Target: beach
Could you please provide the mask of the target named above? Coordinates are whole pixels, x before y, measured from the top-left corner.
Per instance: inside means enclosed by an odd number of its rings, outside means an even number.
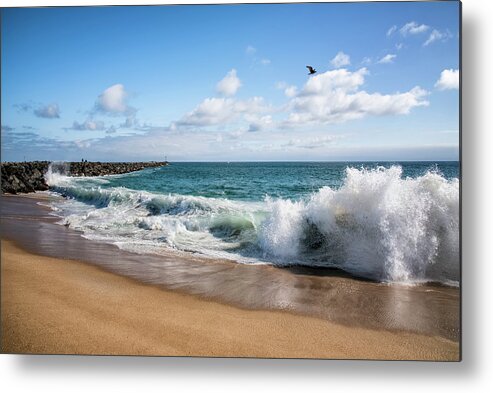
[[[223,272],[218,281],[198,281],[198,277],[181,275],[173,281],[159,279],[156,272],[138,280],[128,260],[143,261],[146,256],[129,254],[102,244],[84,239],[76,232],[56,224],[46,208],[38,205],[39,197],[2,196],[2,304],[2,353],[50,353],[187,356],[322,358],[343,359],[397,359],[459,361],[458,308],[458,289],[431,286],[414,290],[410,288],[391,288],[335,274],[315,277],[307,272],[281,271],[279,287],[287,287],[287,283],[308,288],[285,300],[293,299],[293,307],[281,307],[273,301],[262,302],[249,296],[241,302],[228,292],[234,292],[235,279],[240,287],[247,268],[266,276],[272,267],[260,266],[245,266],[223,261],[209,262],[208,273]],[[349,303],[358,308],[348,297],[351,293],[358,300],[358,288],[368,289],[369,297],[375,299],[393,296],[403,302],[386,299],[395,305],[383,319],[371,318],[348,308]],[[330,298],[334,312],[317,310],[318,299],[305,299],[325,285],[334,289]],[[127,267],[127,274],[115,274],[107,258]],[[420,319],[429,319],[425,309],[432,315],[438,310],[442,310],[435,321],[425,324]],[[268,282],[257,281],[258,291],[264,297]],[[424,307],[418,300],[426,293],[433,297]],[[175,266],[198,261],[176,258]],[[396,323],[401,312],[408,329]],[[176,268],[165,272],[170,276],[184,270]],[[189,290],[194,283],[203,283],[199,290]],[[381,314],[382,308],[370,309],[370,314]],[[337,315],[339,309],[346,309],[346,318]],[[302,313],[303,303],[312,305]],[[214,282],[215,287],[204,290]]]

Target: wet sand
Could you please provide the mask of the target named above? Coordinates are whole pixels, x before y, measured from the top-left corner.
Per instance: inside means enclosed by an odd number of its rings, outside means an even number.
[[[160,256],[138,255],[122,251],[114,246],[86,240],[76,232],[54,223],[55,219],[47,216],[50,211],[37,205],[37,197],[2,197],[2,238],[14,241],[20,248],[2,240],[2,349],[7,352],[142,354],[169,355],[354,358],[459,360],[459,290],[452,288],[430,285],[415,287],[392,286],[359,280],[331,270],[280,269],[269,266],[249,266],[175,253]],[[66,260],[82,260],[98,266]]]

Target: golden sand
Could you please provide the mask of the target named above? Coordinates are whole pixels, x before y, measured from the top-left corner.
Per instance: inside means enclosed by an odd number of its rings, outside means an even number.
[[[246,310],[140,283],[81,262],[46,257],[27,253],[9,241],[2,240],[1,269],[1,338],[2,352],[13,353],[141,355],[254,357],[396,359],[443,360],[459,361],[459,343],[442,338],[401,332],[381,331],[339,325],[320,319],[278,311]]]

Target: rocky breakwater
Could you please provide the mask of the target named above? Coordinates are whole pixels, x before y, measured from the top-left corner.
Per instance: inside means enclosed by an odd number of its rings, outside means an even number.
[[[14,194],[48,190],[49,188],[45,181],[44,176],[51,163],[56,171],[68,176],[99,176],[121,174],[137,171],[148,168],[164,166],[168,165],[168,162],[158,162],[154,161],[148,162],[74,162],[52,163],[48,161],[35,161],[33,162],[7,162],[1,163],[1,187],[2,193],[7,193]]]

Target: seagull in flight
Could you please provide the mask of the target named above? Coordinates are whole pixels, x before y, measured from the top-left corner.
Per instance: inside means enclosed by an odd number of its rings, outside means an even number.
[[[317,72],[314,68],[310,66],[306,66],[306,67],[309,71],[309,74],[307,75],[311,75],[316,73]]]

